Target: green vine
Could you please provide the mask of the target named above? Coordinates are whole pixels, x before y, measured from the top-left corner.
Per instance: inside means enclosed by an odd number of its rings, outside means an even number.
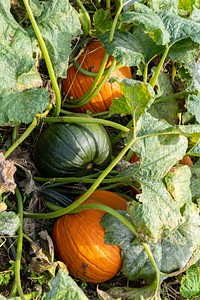
[[[40,31],[33,14],[29,4],[28,1],[29,0],[23,0],[24,5],[25,7],[32,26],[35,34],[36,36],[45,60],[48,71],[49,76],[51,80],[53,90],[54,90],[56,98],[56,102],[54,115],[57,116],[59,115],[61,106],[61,96],[60,91],[52,64],[46,45]]]

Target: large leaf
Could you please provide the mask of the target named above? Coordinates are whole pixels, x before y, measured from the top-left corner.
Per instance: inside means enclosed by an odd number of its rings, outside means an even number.
[[[43,37],[57,76],[62,77],[66,77],[66,72],[68,65],[68,61],[71,50],[71,46],[72,38],[77,35],[81,34],[81,26],[79,21],[78,14],[74,8],[71,5],[68,0],[49,0],[42,3],[43,9],[42,13],[36,20],[41,33]]]
[[[176,42],[189,37],[193,42],[200,43],[200,24],[197,23],[191,20],[183,18],[179,16],[170,11],[165,11],[159,14],[160,19],[161,18],[164,25],[165,29],[168,33],[170,38],[170,40],[169,44],[171,45]]]
[[[166,135],[166,129],[167,123],[154,118],[148,114],[142,116],[139,123],[141,127],[138,133],[141,136],[135,142],[132,147],[132,149],[140,158],[139,163],[135,164],[119,175],[128,177],[140,183],[142,191],[141,195],[137,195],[137,201],[133,202],[130,208],[130,213],[133,218],[134,225],[143,241],[156,241],[166,234],[169,231],[176,228],[182,220],[179,204],[177,204],[182,202],[182,198],[176,201],[175,202],[172,196],[172,192],[166,189],[166,185],[163,181],[164,178],[171,169],[184,155],[188,146],[188,141],[186,137],[176,134],[172,134]],[[185,182],[190,183],[190,173],[185,172],[184,177]],[[163,134],[158,135],[150,134],[158,128],[161,132],[163,128]],[[188,195],[184,199],[188,199]]]
[[[183,38],[185,39],[181,40],[177,43],[173,44],[170,48],[168,55],[168,59],[169,58],[175,62],[181,63],[182,64],[186,64],[186,65],[191,63],[194,62],[198,55],[199,45],[199,44],[194,42],[189,38]]]
[[[148,34],[147,34],[139,27],[133,27],[131,31],[132,34],[135,40],[138,40],[141,46],[143,55],[144,55],[145,59],[145,63],[146,63],[150,62],[153,58],[164,51],[164,47],[162,45],[158,45],[150,38]]]
[[[10,1],[2,0],[0,4],[0,38],[1,42],[0,47],[0,66],[1,64],[0,73],[0,89],[1,93],[8,90],[15,90],[22,89],[21,85],[18,82],[19,77],[23,75],[29,75],[30,70],[32,74],[32,81],[29,77],[29,88],[36,86],[41,85],[41,80],[37,72],[34,68],[36,61],[33,57],[33,51],[31,41],[29,36],[27,32],[17,23],[13,17],[10,12]]]
[[[115,99],[110,107],[110,113],[113,114],[117,113],[122,115],[131,114],[135,120],[137,122],[142,114],[144,114],[154,101],[155,94],[152,88],[148,83],[144,83],[137,80],[125,79],[121,80],[119,79],[115,79],[120,85],[123,92],[123,96],[118,99]]]
[[[83,292],[78,286],[76,283],[64,270],[60,269],[57,274],[55,278],[51,279],[49,283],[50,291],[43,295],[42,299],[45,300],[55,300],[59,299],[66,300],[88,300],[88,299]]]
[[[170,46],[176,42],[186,38],[190,38],[194,42],[200,44],[200,24],[196,23],[195,21],[191,20],[181,17],[174,13],[170,10],[165,10],[159,13],[155,13],[153,10],[142,4],[136,2],[134,5],[136,11],[126,12],[121,15],[121,23],[130,23],[142,28],[156,44],[161,45],[169,44]]]
[[[169,34],[165,27],[165,26],[160,17],[152,10],[146,6],[137,2],[135,4],[134,3],[135,11],[128,12],[122,13],[120,21],[123,23],[130,23],[142,28],[143,29],[145,33],[147,33],[154,42],[159,45],[164,45],[168,43],[169,41]]]
[[[2,94],[0,97],[1,110],[0,113],[0,127],[6,124],[13,125],[19,124],[22,122],[26,124],[30,123],[34,119],[35,114],[40,113],[46,108],[49,102],[49,94],[47,90],[43,88],[38,89],[28,89],[26,90],[8,94]]]
[[[199,249],[200,243],[200,225],[199,208],[195,205],[186,205],[185,211],[183,211],[183,221],[180,226],[173,230],[168,232],[168,235],[155,243],[148,244],[152,252],[157,265],[158,269],[164,273],[163,279],[173,272],[181,272],[191,264],[195,263],[199,258],[200,253]],[[121,271],[124,274],[131,280],[144,279],[149,283],[153,281],[155,277],[155,271],[143,246],[141,245],[139,240],[131,233],[127,227],[118,220],[110,215],[103,216],[103,218],[101,223],[105,230],[105,242],[115,245],[119,245],[122,250],[123,265]],[[126,217],[127,213],[120,212]],[[128,217],[129,221],[130,217]]]
[[[102,42],[103,43],[107,53],[115,57],[117,61],[124,65],[129,66],[137,66],[142,62],[144,61],[143,51],[142,47],[140,43],[140,40],[131,33],[128,31],[123,30],[125,31],[116,30],[114,36],[113,40],[109,43],[109,38],[110,32],[107,32],[98,36],[98,37]]]

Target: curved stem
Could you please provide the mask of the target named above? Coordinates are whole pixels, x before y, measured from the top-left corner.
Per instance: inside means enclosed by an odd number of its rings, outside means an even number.
[[[117,135],[113,138],[111,138],[111,142],[112,146],[113,146],[122,139],[124,133],[122,132],[124,131],[120,131],[118,135]],[[133,125],[133,120],[131,119],[126,126],[127,130],[128,128],[130,132],[130,129]]]
[[[26,300],[25,299],[21,285],[20,275],[21,263],[22,254],[23,240],[23,203],[22,198],[20,192],[18,188],[16,188],[15,191],[16,196],[17,200],[19,217],[20,217],[20,225],[18,231],[17,251],[16,255],[15,266],[15,280],[17,288],[18,293],[22,300]]]
[[[96,77],[98,76],[98,72],[94,72],[88,71],[84,69],[80,66],[76,60],[75,60],[72,62],[74,66],[78,71],[87,76],[92,77]],[[123,67],[123,65],[121,64],[117,64],[114,69],[113,71],[115,71]],[[108,70],[108,69],[104,71],[103,76],[107,74]]]
[[[50,117],[44,118],[44,121],[47,123],[66,122],[70,123],[74,123],[99,124],[112,127],[120,130],[127,133],[129,132],[129,129],[126,127],[120,124],[108,120],[91,118],[81,117],[71,117],[64,116],[62,117]]]
[[[120,4],[115,15],[115,18],[114,18],[110,32],[109,38],[108,41],[109,43],[113,40],[114,36],[114,34],[118,20],[118,19],[123,8],[123,5],[122,0],[120,0]]]
[[[169,50],[169,47],[167,43],[165,46],[165,50],[162,56],[156,69],[155,73],[150,80],[149,83],[153,88],[155,87],[156,83],[161,71],[166,58]]]
[[[76,0],[77,3],[80,8],[79,18],[83,28],[84,32],[84,36],[86,36],[91,33],[91,22],[90,17],[88,12],[85,8],[84,5],[83,5],[81,0]]]
[[[78,99],[69,101],[69,103],[67,103],[63,106],[70,108],[74,108],[82,106],[86,104],[92,100],[98,93],[109,78],[111,73],[115,67],[116,61],[114,58],[113,60],[109,68],[109,69],[106,70],[106,75],[102,78],[103,74],[102,74],[104,71],[105,69],[102,70],[103,72],[100,72],[100,70],[89,90],[84,94],[84,96]],[[101,80],[100,84],[98,84],[100,80]],[[106,55],[104,57],[108,55],[106,53]],[[101,74],[101,76],[98,75]],[[102,68],[102,65],[101,66]]]
[[[37,124],[37,120],[36,117],[35,117],[32,122],[23,134],[14,142],[4,154],[5,159],[6,158],[21,144],[29,135],[34,129],[35,128]]]
[[[148,65],[150,64],[146,63],[144,66],[143,78],[143,82],[146,83],[147,83],[148,73]]]
[[[45,112],[42,114],[36,114],[32,122],[22,135],[14,142],[4,154],[5,159],[6,158],[22,143],[30,134],[35,128],[37,125],[37,119],[39,119],[45,117],[49,112],[52,106],[52,104],[50,103],[47,108]]]
[[[58,85],[57,80],[52,64],[46,45],[42,36],[33,14],[29,5],[28,0],[23,0],[24,5],[25,7],[32,26],[36,36],[38,40],[38,42],[44,57],[48,71],[49,76],[51,80],[53,90],[54,90],[56,98],[56,100],[55,113],[54,111],[55,116],[58,116],[60,112],[61,104],[61,99],[60,90]]]

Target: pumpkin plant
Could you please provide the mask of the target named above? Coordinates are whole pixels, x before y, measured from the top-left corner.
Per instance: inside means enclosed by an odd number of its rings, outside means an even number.
[[[40,136],[34,148],[34,157],[38,170],[47,177],[81,176],[91,172],[94,168],[101,169],[109,164],[111,156],[111,146],[109,137],[104,127],[98,124],[91,124],[73,123],[69,124],[65,123],[56,123],[47,127]]]
[[[53,232],[53,239],[56,252],[60,260],[62,260],[66,264],[71,275],[75,276],[77,278],[85,281],[98,283],[106,281],[115,276],[119,271],[122,265],[122,261],[119,247],[106,244],[104,241],[104,230],[101,224],[101,218],[105,215],[105,211],[94,209],[89,209],[73,214],[66,214],[57,219],[54,225]],[[95,203],[106,205],[117,210],[126,210],[127,206],[127,202],[124,198],[113,192],[102,190],[97,190],[91,194],[83,204]]]
[[[94,40],[88,44],[76,61],[76,66],[72,65],[68,68],[67,73],[67,78],[62,79],[62,89],[66,96],[73,100],[74,104],[78,103],[77,100],[85,95],[91,87],[95,80],[95,74],[97,75],[102,64],[102,62],[106,52],[104,48],[102,43],[98,40]],[[121,88],[117,82],[110,83],[108,79],[103,85],[99,92],[95,95],[91,101],[80,107],[72,110],[80,112],[85,112],[89,110],[94,113],[102,112],[108,110],[114,98],[119,98],[122,94]],[[124,66],[116,69],[111,72],[110,77],[117,77],[121,79],[126,78],[132,78],[131,71],[129,67]],[[113,56],[109,56],[105,69],[106,70],[110,67],[113,60]],[[100,83],[103,79],[103,76],[100,80]]]

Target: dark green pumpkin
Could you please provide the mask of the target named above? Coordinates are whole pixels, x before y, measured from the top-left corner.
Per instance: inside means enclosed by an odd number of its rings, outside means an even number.
[[[40,136],[35,146],[33,155],[37,169],[43,176],[48,177],[83,176],[91,172],[92,169],[103,169],[109,164],[111,156],[111,144],[107,133],[103,126],[96,124],[55,123],[46,128],[46,129]]]

